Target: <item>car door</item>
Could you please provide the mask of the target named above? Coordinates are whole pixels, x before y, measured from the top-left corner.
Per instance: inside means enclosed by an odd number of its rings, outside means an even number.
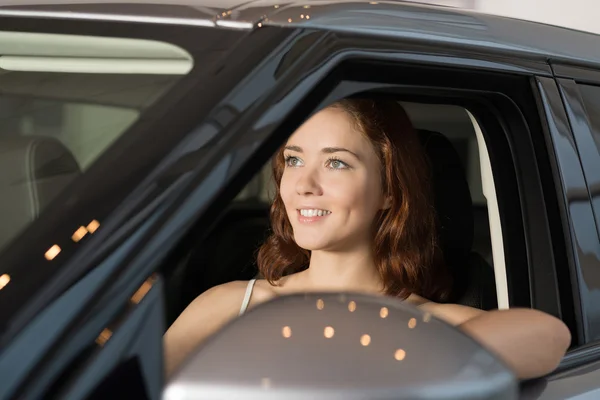
[[[574,317],[573,305],[567,300],[573,295],[568,279],[561,282],[565,270],[562,255],[572,242],[561,235],[563,228],[571,238],[568,222],[575,211],[561,198],[563,181],[560,169],[552,169],[557,155],[549,144],[564,134],[564,121],[542,106],[546,100],[537,83],[553,77],[548,63],[516,56],[509,61],[504,54],[485,53],[480,49],[449,49],[444,45],[430,41],[431,34],[418,43],[399,40],[391,26],[391,33],[376,35],[339,30],[332,32],[323,27],[294,30],[294,39],[285,45],[280,58],[273,57],[273,69],[264,71],[266,77],[278,79],[266,96],[258,98],[254,106],[223,129],[226,134],[237,135],[243,154],[237,146],[221,154],[222,159],[232,156],[241,159],[236,177],[217,198],[217,203],[195,221],[195,229],[201,230],[214,219],[210,216],[221,209],[266,161],[289,134],[313,111],[340,98],[365,92],[399,96],[433,102],[457,102],[472,111],[492,152],[496,190],[502,196],[500,215],[504,247],[498,250],[507,256],[508,290],[504,290],[500,299],[509,306],[531,306],[568,320],[578,344],[579,321]],[[531,395],[533,386],[524,385],[523,398]],[[557,121],[562,122],[560,129],[554,129]]]

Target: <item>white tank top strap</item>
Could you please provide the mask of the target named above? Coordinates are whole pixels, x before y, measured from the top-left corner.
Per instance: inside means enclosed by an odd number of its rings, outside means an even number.
[[[256,281],[256,279],[251,279],[248,283],[243,301],[239,312],[239,316],[240,316],[245,313],[249,304],[252,294],[254,285]]]

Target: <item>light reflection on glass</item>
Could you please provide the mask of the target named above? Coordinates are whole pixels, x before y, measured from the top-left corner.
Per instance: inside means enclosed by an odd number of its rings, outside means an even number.
[[[45,254],[45,258],[49,261],[53,260],[61,251],[61,250],[60,246],[56,245],[54,245],[49,249],[47,250]]]
[[[143,283],[133,295],[130,300],[135,304],[139,304],[141,300],[145,297],[152,287],[154,282],[154,278],[149,278]]]
[[[335,332],[333,327],[330,326],[326,326],[324,330],[324,334],[325,338],[331,338],[333,337]]]
[[[0,276],[0,290],[2,290],[10,281],[11,280],[10,275],[6,274],[4,274]]]
[[[319,310],[323,310],[324,308],[324,301],[322,299],[318,299],[316,305],[317,309]]]
[[[394,355],[394,358],[399,361],[404,360],[405,356],[406,356],[406,352],[402,349],[397,349]]]
[[[382,307],[380,311],[380,316],[381,318],[385,318],[389,315],[389,311],[387,307]]]
[[[303,6],[303,8],[308,9],[310,8],[310,5],[307,5]]]
[[[88,232],[92,233],[92,234],[99,228],[100,224],[97,220],[94,220],[90,222],[87,227]]]
[[[109,340],[112,335],[112,331],[110,329],[106,328],[105,328],[96,339],[96,343],[101,346],[104,346],[107,341]]]
[[[306,18],[307,20],[311,18],[310,17],[309,15],[306,15]]]
[[[367,334],[363,335],[362,335],[360,339],[360,342],[362,346],[367,346],[369,345],[371,341],[371,337]]]
[[[354,312],[356,310],[357,306],[355,301],[350,301],[348,305],[348,309],[350,312]]]
[[[415,318],[411,318],[408,323],[408,327],[411,329],[414,329],[416,326],[417,322]]]
[[[288,22],[291,23],[292,21],[291,17],[290,19],[289,17]]]
[[[258,26],[259,28],[262,27],[262,23],[258,23]]]
[[[274,8],[277,9],[281,6],[278,5],[274,5]]]
[[[305,14],[301,14],[300,17],[302,19],[304,19],[305,16],[303,15]]]
[[[282,336],[285,338],[290,338],[292,335],[292,331],[290,327],[288,326],[284,326],[282,330]]]
[[[88,233],[88,229],[87,231],[86,227],[81,226],[81,227],[77,229],[74,233],[71,238],[73,241],[77,243],[78,242]]]

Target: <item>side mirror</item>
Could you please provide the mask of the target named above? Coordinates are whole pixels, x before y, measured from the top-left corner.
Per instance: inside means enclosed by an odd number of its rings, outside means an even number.
[[[191,356],[169,383],[163,394],[164,400],[211,399],[443,399],[488,399],[501,400],[518,399],[518,383],[513,373],[493,355],[464,333],[420,310],[395,299],[359,294],[309,294],[284,296],[258,306],[233,321],[209,340]]]

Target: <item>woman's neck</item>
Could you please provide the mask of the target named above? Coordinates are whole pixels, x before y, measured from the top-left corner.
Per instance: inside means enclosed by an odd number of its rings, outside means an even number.
[[[384,288],[379,274],[375,267],[373,258],[369,250],[357,250],[350,252],[313,251],[311,254],[309,268],[298,275],[294,286],[302,286],[303,290],[318,291],[353,291],[375,293],[383,293]]]

